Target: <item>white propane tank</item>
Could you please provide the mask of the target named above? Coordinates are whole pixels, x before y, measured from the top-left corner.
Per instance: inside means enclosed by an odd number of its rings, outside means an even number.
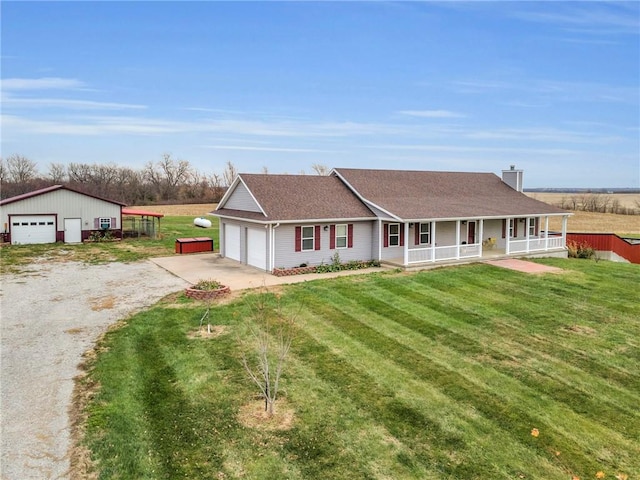
[[[198,217],[194,219],[194,225],[199,227],[206,228],[210,228],[212,224],[210,220],[204,218]]]

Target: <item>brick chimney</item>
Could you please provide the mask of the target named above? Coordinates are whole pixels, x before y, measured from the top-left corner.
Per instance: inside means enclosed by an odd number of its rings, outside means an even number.
[[[518,192],[523,192],[523,170],[516,169],[514,165],[510,165],[510,170],[502,170],[502,181]]]

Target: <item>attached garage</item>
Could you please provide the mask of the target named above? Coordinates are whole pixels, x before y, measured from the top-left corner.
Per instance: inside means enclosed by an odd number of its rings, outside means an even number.
[[[23,244],[36,244],[55,243],[56,239],[56,215],[15,215],[10,217],[11,233],[11,243],[16,245]]]
[[[247,264],[264,270],[268,270],[267,263],[267,230],[264,228],[247,228]]]
[[[122,215],[121,210],[124,204],[84,193],[62,185],[56,185],[0,201],[0,218],[3,240],[15,244],[35,244],[61,242],[77,243],[87,239],[93,233],[108,234],[112,237],[122,238]]]

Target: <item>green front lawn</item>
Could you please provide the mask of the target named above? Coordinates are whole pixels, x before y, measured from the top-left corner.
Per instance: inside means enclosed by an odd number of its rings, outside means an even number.
[[[161,219],[160,232],[157,239],[143,238],[128,238],[121,241],[103,242],[92,242],[80,244],[67,244],[61,243],[33,245],[14,245],[3,247],[0,252],[0,268],[4,271],[19,270],[26,267],[36,259],[40,261],[44,259],[49,262],[66,261],[77,261],[89,263],[124,262],[130,262],[140,260],[154,256],[163,256],[172,255],[175,251],[175,238],[190,237],[209,237],[214,239],[215,250],[218,248],[219,223],[217,217],[207,217],[213,223],[211,228],[205,229],[193,226],[193,216],[167,216]]]
[[[640,303],[638,297],[639,266],[600,261],[547,259],[543,263],[567,269],[563,274],[530,275],[479,264],[447,268],[412,274],[378,274],[308,282],[283,288],[280,302],[291,311],[302,308],[276,411],[294,414],[277,429],[272,422],[246,424],[245,406],[257,403],[256,392],[241,365],[241,340],[246,334],[253,293],[211,310],[211,323],[221,326],[221,336],[191,339],[188,334],[196,330],[206,305],[175,296],[128,320],[124,326],[108,333],[98,347],[98,357],[88,362],[84,387],[96,387],[87,406],[86,442],[101,478],[136,479],[520,479],[623,478],[636,479],[640,468]]]

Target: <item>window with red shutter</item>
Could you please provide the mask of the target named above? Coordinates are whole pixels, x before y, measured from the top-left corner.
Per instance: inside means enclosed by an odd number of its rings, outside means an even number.
[[[299,253],[302,249],[302,227],[296,225],[295,230],[295,251]]]

